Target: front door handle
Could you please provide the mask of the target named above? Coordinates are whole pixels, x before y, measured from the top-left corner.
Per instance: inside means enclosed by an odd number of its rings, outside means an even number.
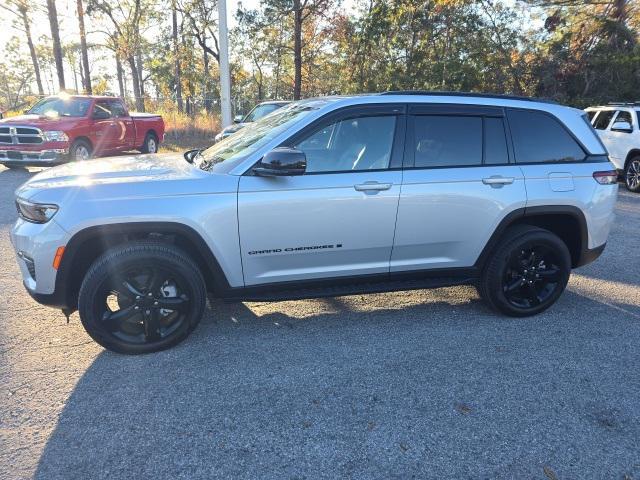
[[[356,191],[381,191],[388,190],[392,187],[392,183],[366,182],[362,184],[353,185]]]
[[[487,185],[496,186],[500,186],[504,185],[511,184],[514,182],[514,177],[491,176],[493,177],[483,178],[482,180],[483,184]]]

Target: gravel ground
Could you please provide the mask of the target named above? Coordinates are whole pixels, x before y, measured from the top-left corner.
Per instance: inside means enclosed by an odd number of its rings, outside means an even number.
[[[487,311],[473,289],[468,287],[278,303],[213,304],[197,331],[184,344],[163,353],[131,358],[106,352],[87,337],[75,313],[67,326],[62,313],[35,304],[23,290],[7,234],[15,218],[12,191],[30,176],[28,172],[0,169],[0,459],[0,478],[82,479],[155,478],[293,479],[350,478],[441,478],[640,479],[640,198],[621,189],[615,226],[604,254],[597,262],[574,272],[567,292],[550,311],[531,319],[507,319]]]

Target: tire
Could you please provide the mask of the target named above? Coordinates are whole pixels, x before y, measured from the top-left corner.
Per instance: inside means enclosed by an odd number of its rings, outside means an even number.
[[[92,158],[93,150],[89,142],[82,139],[77,139],[72,145],[69,151],[69,155],[70,161],[83,161],[88,160]]]
[[[517,225],[509,229],[493,251],[484,268],[478,286],[478,290],[482,299],[493,309],[508,316],[523,317],[538,314],[550,307],[560,296],[566,287],[571,271],[571,257],[567,246],[558,236],[547,230],[527,225]]]
[[[630,191],[636,193],[640,192],[640,156],[637,156],[630,159],[625,168],[625,172],[624,177],[626,188]]]
[[[172,245],[156,242],[142,241],[115,247],[107,251],[94,262],[84,277],[79,293],[78,308],[82,324],[89,335],[104,348],[123,354],[138,354],[155,352],[169,348],[181,342],[196,328],[204,312],[206,301],[206,291],[204,279],[196,264],[186,253]]]
[[[140,148],[141,153],[157,153],[159,144],[157,137],[153,132],[148,132],[145,137],[144,143]]]

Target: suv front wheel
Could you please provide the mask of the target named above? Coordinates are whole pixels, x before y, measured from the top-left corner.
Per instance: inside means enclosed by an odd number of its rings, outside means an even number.
[[[549,308],[559,297],[566,287],[571,269],[571,258],[566,244],[556,235],[547,230],[527,225],[518,225],[508,229],[506,235],[499,243],[485,266],[478,288],[480,295],[490,307],[506,315],[520,317],[537,314]]]
[[[82,323],[87,332],[97,343],[112,351],[129,354],[147,353],[166,349],[182,341],[195,329],[203,314],[206,302],[205,282],[199,269],[188,255],[173,245],[156,242],[135,242],[108,250],[95,261],[85,276],[79,292],[78,309]]]

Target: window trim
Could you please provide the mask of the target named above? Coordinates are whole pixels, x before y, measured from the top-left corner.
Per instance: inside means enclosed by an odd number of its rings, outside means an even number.
[[[296,132],[280,143],[277,147],[287,147],[292,148],[298,142],[319,129],[340,121],[364,117],[387,116],[396,116],[395,130],[392,142],[390,163],[387,168],[378,169],[305,172],[304,176],[335,174],[351,174],[358,173],[396,171],[402,169],[406,135],[406,104],[393,104],[383,103],[381,104],[371,104],[343,107],[330,112]],[[245,174],[253,175],[253,170],[260,161],[261,157],[249,168]]]

